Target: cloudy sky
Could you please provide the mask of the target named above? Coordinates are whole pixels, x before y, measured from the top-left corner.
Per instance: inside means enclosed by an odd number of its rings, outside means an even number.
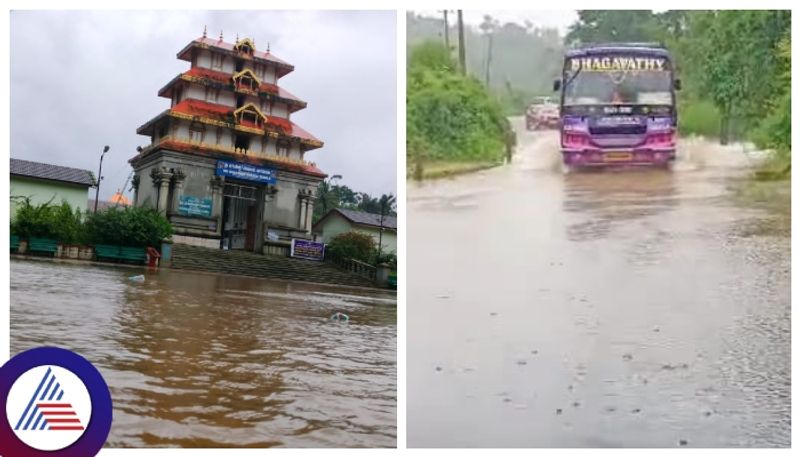
[[[562,34],[566,34],[568,27],[577,20],[577,10],[563,10],[464,10],[463,13],[464,22],[470,25],[477,26],[483,21],[484,15],[489,15],[503,23],[508,22],[513,22],[523,25],[525,20],[529,20],[535,25],[539,27],[546,27],[557,28]],[[418,14],[435,17],[443,17],[441,11],[437,10],[420,10]],[[449,16],[448,21],[455,24],[457,15],[454,13]]]
[[[169,99],[157,97],[157,91],[171,79],[189,68],[189,63],[176,58],[176,53],[192,40],[201,36],[206,24],[210,37],[218,37],[222,29],[225,41],[234,42],[237,35],[254,39],[257,49],[264,49],[268,41],[274,55],[294,65],[296,70],[278,81],[281,86],[309,103],[307,108],[295,113],[291,119],[326,143],[305,156],[330,175],[341,174],[343,183],[356,190],[373,194],[396,193],[396,17],[393,11],[376,12],[188,11],[175,12],[123,11],[81,12],[11,11],[11,157],[89,169],[96,173],[103,145],[112,146],[104,161],[101,200],[123,186],[131,168],[126,161],[135,155],[136,146],[149,144],[148,137],[135,134],[136,128],[169,107]]]

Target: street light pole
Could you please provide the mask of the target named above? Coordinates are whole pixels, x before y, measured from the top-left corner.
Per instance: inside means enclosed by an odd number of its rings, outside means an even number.
[[[101,155],[99,168],[97,180],[96,185],[96,196],[94,206],[94,213],[96,213],[98,208],[100,182],[102,179],[102,164],[104,155],[109,151],[110,147],[106,144]]]

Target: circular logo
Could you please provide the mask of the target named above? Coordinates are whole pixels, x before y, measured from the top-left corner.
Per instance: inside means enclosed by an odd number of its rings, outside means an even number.
[[[6,421],[0,423],[0,455],[5,456],[87,457],[96,455],[105,443],[111,426],[112,414],[111,398],[107,385],[97,369],[81,356],[67,350],[56,348],[38,348],[18,354],[0,368],[0,399],[5,402]]]

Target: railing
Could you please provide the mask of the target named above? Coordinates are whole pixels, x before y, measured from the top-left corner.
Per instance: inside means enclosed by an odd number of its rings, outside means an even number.
[[[377,277],[376,267],[372,265],[353,259],[346,259],[340,260],[331,260],[332,263],[345,270],[369,279],[375,281]]]

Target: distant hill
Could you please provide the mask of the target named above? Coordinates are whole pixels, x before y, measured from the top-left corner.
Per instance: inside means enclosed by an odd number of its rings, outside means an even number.
[[[563,55],[563,39],[556,28],[540,28],[531,23],[524,24],[508,23],[494,23],[493,48],[490,72],[490,87],[494,93],[506,98],[513,92],[528,98],[534,95],[552,94],[552,81],[559,77]],[[468,72],[481,81],[485,81],[488,38],[479,27],[471,27],[465,24],[465,40]],[[409,47],[427,40],[437,40],[444,41],[444,24],[443,17],[424,17],[408,11],[407,16],[407,46]],[[451,14],[448,19],[450,27],[450,44],[457,54],[458,36],[456,26],[456,14]],[[488,25],[493,21],[484,21]]]

